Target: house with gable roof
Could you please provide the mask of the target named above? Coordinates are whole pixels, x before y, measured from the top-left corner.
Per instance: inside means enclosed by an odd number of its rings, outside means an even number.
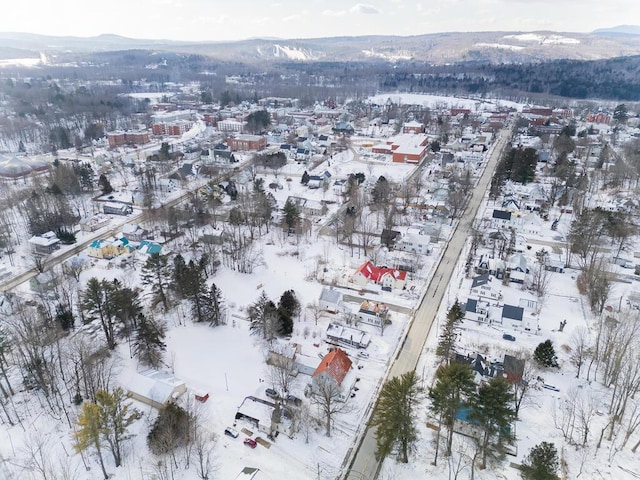
[[[362,286],[366,286],[369,282],[373,282],[379,285],[384,289],[401,289],[405,287],[407,271],[385,267],[376,267],[371,261],[367,261],[361,265],[352,276],[351,281],[356,284]]]
[[[311,388],[312,392],[320,392],[326,384],[332,384],[339,389],[338,400],[343,401],[347,400],[356,381],[356,376],[352,369],[352,362],[343,349],[338,348],[328,353],[322,360],[312,375],[312,381]]]
[[[481,299],[483,298],[488,299],[494,299],[498,300],[502,298],[502,293],[498,284],[498,282],[494,282],[490,274],[488,272],[473,278],[472,280],[471,293],[475,296]]]
[[[168,403],[176,399],[181,395],[186,392],[186,386],[185,382],[168,373],[151,369],[147,369],[136,373],[127,386],[128,395],[133,399],[143,403],[159,410],[164,408]]]
[[[127,239],[123,237],[120,239],[115,238],[113,239],[99,239],[92,242],[88,248],[88,256],[101,259],[111,259],[127,252],[129,243]]]
[[[514,216],[511,212],[506,210],[494,209],[492,213],[491,226],[492,228],[496,228],[498,229],[503,228],[507,228],[512,226],[512,220]]]
[[[52,230],[41,235],[36,235],[30,238],[28,241],[31,251],[35,255],[47,255],[60,248],[60,241]]]

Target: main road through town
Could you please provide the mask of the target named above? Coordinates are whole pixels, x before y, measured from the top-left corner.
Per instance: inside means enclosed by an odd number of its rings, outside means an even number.
[[[484,196],[488,189],[495,169],[505,147],[509,142],[511,131],[505,127],[499,134],[482,175],[473,191],[465,209],[456,227],[412,320],[399,352],[388,369],[384,381],[415,369],[434,321],[459,259],[472,228],[473,223]],[[375,428],[367,427],[362,436],[343,478],[347,480],[373,480],[377,478],[382,463],[375,458],[376,445]]]

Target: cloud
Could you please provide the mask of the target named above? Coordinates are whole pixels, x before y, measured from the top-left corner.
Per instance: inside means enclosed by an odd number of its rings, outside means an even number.
[[[379,9],[371,5],[365,4],[357,4],[352,7],[349,10],[350,13],[367,14],[377,14],[381,13]]]
[[[288,22],[300,19],[301,17],[302,19],[302,15],[298,14],[293,14],[282,18],[283,23],[284,22]]]
[[[335,17],[340,16],[344,16],[347,12],[343,10],[338,11],[332,10],[324,10],[322,13],[322,15],[327,16],[331,16]]]

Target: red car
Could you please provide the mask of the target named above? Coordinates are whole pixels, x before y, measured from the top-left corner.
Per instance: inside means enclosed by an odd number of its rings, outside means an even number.
[[[251,447],[252,448],[256,448],[257,444],[257,442],[253,439],[249,438],[245,438],[243,443],[246,445]]]

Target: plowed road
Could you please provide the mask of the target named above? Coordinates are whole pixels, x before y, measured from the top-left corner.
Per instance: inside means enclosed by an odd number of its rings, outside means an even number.
[[[447,246],[427,289],[415,314],[398,355],[388,370],[386,380],[415,369],[436,316],[466,241],[483,198],[489,187],[494,170],[503,151],[509,140],[510,130],[505,129],[501,131],[483,173]],[[382,463],[375,458],[376,445],[374,428],[367,428],[364,433],[344,478],[348,480],[372,480],[377,478]]]

